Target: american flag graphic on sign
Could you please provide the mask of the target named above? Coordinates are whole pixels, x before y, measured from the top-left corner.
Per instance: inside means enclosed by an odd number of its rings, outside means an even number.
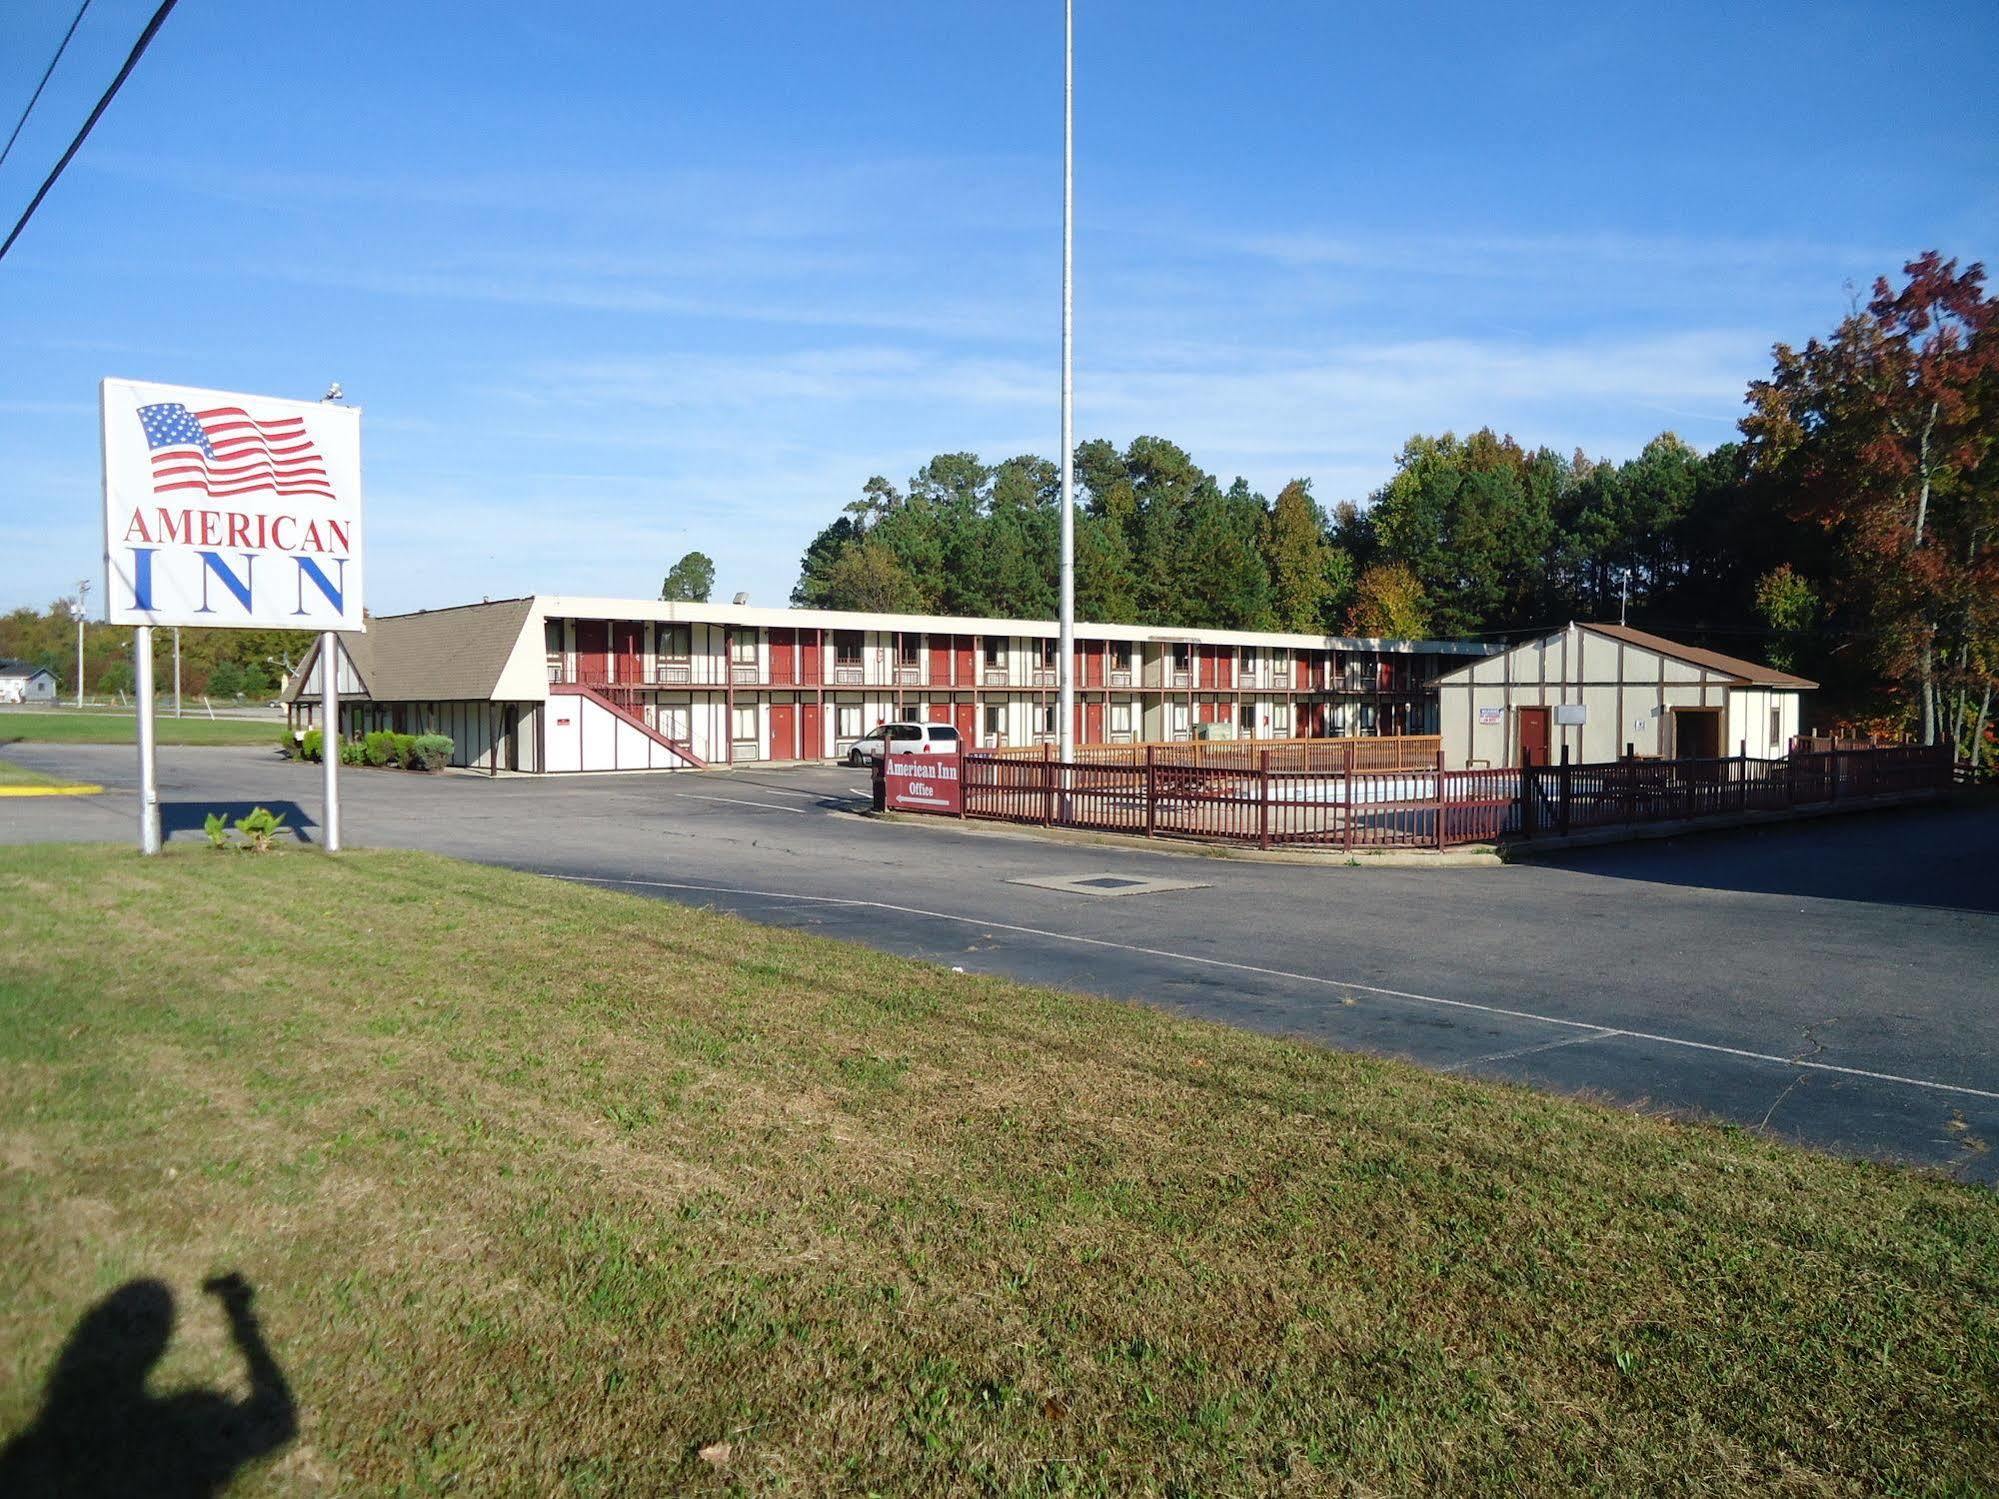
[[[298,415],[264,421],[255,419],[239,406],[193,410],[178,401],[141,406],[136,410],[150,449],[155,494],[195,489],[215,499],[265,492],[334,499],[324,463]]]

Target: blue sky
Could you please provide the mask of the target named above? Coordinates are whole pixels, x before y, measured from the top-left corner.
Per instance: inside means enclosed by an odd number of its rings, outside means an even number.
[[[100,568],[96,381],[106,374],[309,398],[337,378],[365,414],[371,605],[378,613],[534,590],[650,596],[673,559],[693,547],[717,558],[719,594],[782,602],[806,540],[877,471],[899,482],[934,451],[1056,454],[1060,107],[1059,4],[517,4],[354,0],[335,8],[186,0],[0,272],[0,607],[43,603]],[[1404,5],[1081,0],[1078,24],[1078,434],[1171,436],[1226,481],[1240,472],[1267,494],[1302,473],[1325,503],[1366,495],[1409,433],[1492,424],[1531,441],[1621,458],[1667,427],[1703,447],[1725,440],[1772,342],[1824,332],[1868,281],[1925,248],[1991,262],[1999,229],[1999,116],[1980,68],[1999,50],[1999,7],[1987,5]],[[10,223],[150,13],[151,0],[98,0],[0,180]],[[71,12],[65,0],[0,11],[0,112],[9,128]]]

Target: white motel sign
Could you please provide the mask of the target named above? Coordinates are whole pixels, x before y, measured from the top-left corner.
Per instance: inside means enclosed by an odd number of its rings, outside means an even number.
[[[101,386],[108,619],[117,624],[359,631],[363,628],[362,517],[358,409],[108,378]]]
[[[319,632],[322,691],[324,806],[320,843],[329,853],[339,850],[336,632],[364,630],[359,411],[349,407],[107,378],[100,386],[107,619],[133,627],[140,774],[140,847],[146,854],[158,853],[162,839],[155,757],[152,627],[285,628]]]

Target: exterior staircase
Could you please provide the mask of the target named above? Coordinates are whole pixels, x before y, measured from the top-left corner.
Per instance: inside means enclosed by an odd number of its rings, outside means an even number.
[[[589,699],[673,754],[690,768],[707,769],[709,763],[695,755],[688,744],[667,738],[646,722],[641,702],[642,694],[652,689],[640,684],[587,681],[550,682],[550,694],[567,694]]]

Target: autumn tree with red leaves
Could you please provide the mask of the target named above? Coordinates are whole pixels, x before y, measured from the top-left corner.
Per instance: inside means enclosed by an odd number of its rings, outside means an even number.
[[[1846,565],[1835,586],[1866,629],[1878,669],[1907,694],[1926,744],[1948,738],[1974,759],[1982,752],[1999,672],[1999,302],[1984,293],[1984,270],[1929,253],[1907,264],[1901,289],[1880,278],[1865,309],[1856,309],[1827,340],[1775,347],[1773,375],[1750,386],[1751,414],[1741,422],[1753,470],[1788,490],[1799,518],[1817,522],[1837,539]]]

